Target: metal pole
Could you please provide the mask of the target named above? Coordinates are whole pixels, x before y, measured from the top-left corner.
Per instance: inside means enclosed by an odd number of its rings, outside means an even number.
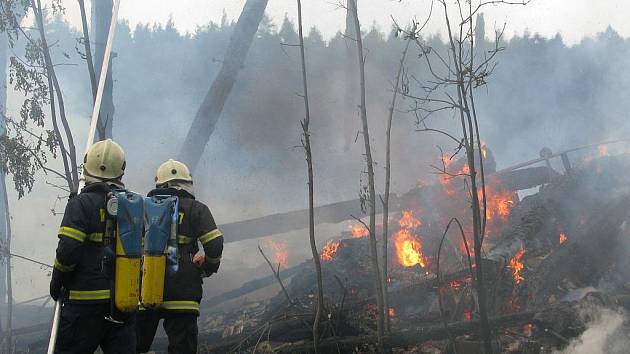
[[[120,3],[120,0],[115,0],[112,12],[112,17],[102,66],[99,81],[96,97],[90,122],[90,126],[88,132],[88,136],[84,152],[87,152],[90,147],[93,143],[95,133],[102,99],[105,80],[109,64],[110,58],[117,21],[117,15]],[[60,299],[55,302],[54,312],[47,354],[53,354],[55,349],[60,319],[61,307],[61,301]],[[78,192],[80,192],[85,185],[85,179],[82,172],[79,182]]]

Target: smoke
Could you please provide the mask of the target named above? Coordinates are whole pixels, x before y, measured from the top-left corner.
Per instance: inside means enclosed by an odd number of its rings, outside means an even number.
[[[630,338],[626,337],[627,329],[623,325],[627,320],[627,315],[599,307],[593,307],[582,311],[581,316],[590,319],[587,329],[578,337],[572,340],[567,347],[562,350],[554,351],[553,354],[618,354],[627,353],[630,343]]]
[[[625,113],[630,111],[630,78],[627,73],[630,43],[612,30],[569,48],[560,37],[550,39],[528,34],[510,39],[486,90],[479,90],[478,101],[482,138],[495,153],[499,169],[536,157],[543,145],[558,150],[630,135],[630,125]],[[298,52],[280,43],[295,43],[295,27],[286,21],[279,30],[264,20],[194,178],[198,198],[208,204],[219,224],[307,207],[306,163],[300,146],[300,120],[304,116],[301,88]],[[142,194],[152,187],[154,170],[161,162],[176,155],[199,105],[218,69],[234,26],[229,23],[200,27],[195,33],[183,35],[170,25],[132,28],[122,22],[117,32],[114,46],[117,56],[112,62],[115,107],[114,137],[127,150],[126,186]],[[365,164],[360,139],[345,150],[344,122],[350,121],[354,127],[353,138],[359,131],[357,83],[346,86],[345,80],[356,80],[356,53],[347,54],[347,40],[340,34],[326,41],[313,29],[306,40],[311,107],[315,176],[316,205],[357,198]],[[62,217],[49,212],[63,213],[65,194],[46,183],[57,184],[55,178],[39,174],[33,193],[19,201],[11,198],[14,237],[12,247],[18,253],[51,263],[57,239],[54,235]],[[378,192],[383,190],[384,133],[393,80],[404,43],[401,39],[372,29],[365,35],[368,109]],[[414,117],[406,112],[414,103],[401,97],[392,128],[392,192],[406,192],[422,179],[426,184],[435,181],[430,164],[436,164],[439,154],[436,144],[451,152],[454,147],[449,142],[436,136],[415,132]],[[79,150],[83,145],[92,100],[85,65],[76,49],[79,33],[58,19],[51,19],[48,25],[56,63],[75,64],[57,67],[67,109]],[[46,273],[29,264],[15,263],[16,298],[21,299],[46,293]],[[252,268],[264,261],[257,255],[256,240],[226,246],[222,273],[239,267]],[[273,237],[288,242],[289,266],[309,256],[306,234],[303,230]],[[411,89],[418,89],[415,80],[430,77],[415,47],[407,58]],[[319,225],[316,234],[321,244],[347,227],[343,225]],[[8,111],[18,111],[21,101],[9,87]],[[432,47],[444,47],[441,38],[428,38]],[[435,117],[447,125],[453,122],[447,114]],[[218,277],[212,279],[218,292],[225,281]],[[51,167],[60,167],[59,161],[51,161]]]

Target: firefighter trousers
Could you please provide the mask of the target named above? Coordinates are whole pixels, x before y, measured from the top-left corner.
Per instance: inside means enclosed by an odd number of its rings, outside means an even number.
[[[79,354],[94,353],[99,346],[105,354],[134,354],[136,346],[135,330],[135,314],[127,315],[123,324],[114,323],[105,319],[110,313],[110,304],[75,304],[65,303],[62,308],[57,340],[55,350],[55,354]]]
[[[138,312],[136,330],[137,338],[137,353],[145,353],[149,351],[155,336],[159,323],[160,319],[164,319],[163,326],[168,338],[168,354],[193,354],[197,353],[198,332],[197,319],[198,315],[193,313],[170,313],[160,310],[144,310]]]

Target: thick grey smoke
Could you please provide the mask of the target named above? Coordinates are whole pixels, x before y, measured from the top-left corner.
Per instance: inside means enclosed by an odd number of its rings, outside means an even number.
[[[618,354],[627,353],[630,340],[627,335],[627,330],[623,326],[628,317],[624,314],[620,313],[608,309],[598,308],[585,309],[581,316],[591,318],[587,328],[580,337],[573,339],[567,347],[562,350],[553,352],[553,354]]]
[[[630,61],[630,43],[611,30],[569,48],[559,36],[550,40],[533,34],[509,40],[486,90],[478,90],[478,108],[484,140],[495,152],[499,168],[536,157],[544,145],[555,151],[629,135],[630,77],[626,74]],[[198,197],[208,203],[219,224],[306,207],[306,166],[300,145],[300,120],[303,116],[299,64],[297,51],[280,43],[296,43],[295,27],[287,21],[279,28],[264,20],[195,177]],[[172,26],[131,28],[121,23],[116,38],[113,66],[115,106],[114,137],[126,148],[128,160],[127,186],[141,193],[152,187],[154,170],[161,162],[176,155],[194,115],[218,68],[234,25],[226,22],[200,28],[192,35],[182,35]],[[345,70],[356,70],[356,53],[346,56],[347,39],[339,35],[326,42],[316,30],[311,30],[305,44],[309,71],[317,204],[357,198],[364,164],[361,143],[353,144],[345,151],[344,121],[349,119],[359,131],[356,94],[346,95]],[[41,174],[33,193],[20,201],[11,200],[15,235],[13,248],[17,253],[52,262],[59,216],[48,212],[52,208],[61,213],[65,204],[63,193],[45,183],[57,181]],[[374,30],[366,33],[368,110],[376,160],[377,190],[382,191],[385,123],[392,88],[391,84],[403,45],[402,39]],[[454,146],[439,137],[415,132],[414,118],[405,111],[413,104],[409,99],[401,99],[393,127],[392,191],[402,193],[419,183],[434,181],[430,165],[438,162],[437,144],[452,152]],[[57,67],[76,139],[81,149],[92,103],[85,64],[76,52],[78,33],[56,18],[47,24],[57,63],[77,64]],[[46,293],[46,273],[29,264],[16,264],[16,293],[19,298]],[[255,241],[227,246],[224,271],[263,263],[256,255]],[[307,236],[303,231],[278,236],[289,241],[289,264],[294,264],[308,257]],[[427,78],[427,70],[415,51],[408,56],[408,73],[421,80]],[[322,243],[346,225],[318,227],[317,238]],[[222,284],[236,285],[218,275],[213,291],[221,291]],[[10,94],[9,109],[19,106],[19,97]],[[440,38],[428,39],[434,47],[444,46]],[[451,124],[449,114],[435,118]]]

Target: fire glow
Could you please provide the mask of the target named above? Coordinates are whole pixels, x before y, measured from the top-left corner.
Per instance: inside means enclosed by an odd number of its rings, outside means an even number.
[[[338,240],[329,240],[326,244],[322,250],[320,257],[322,261],[331,261],[334,257],[338,250],[340,246],[340,241]]]
[[[423,253],[423,242],[422,238],[413,234],[412,229],[421,225],[421,221],[415,218],[412,211],[403,211],[401,217],[398,222],[401,228],[394,236],[394,243],[396,254],[399,264],[405,267],[411,267],[417,265],[419,265],[424,268],[429,264]]]
[[[464,316],[464,320],[467,321],[472,321],[473,315],[472,310],[468,309],[465,309],[463,314]]]
[[[275,264],[279,264],[285,268],[288,264],[288,246],[286,241],[281,241],[265,240],[264,244],[266,248],[271,249],[273,253],[273,257]]]
[[[396,317],[396,311],[395,309],[390,307],[388,310],[388,314],[390,318]]]
[[[493,189],[486,185],[487,220],[492,220],[496,218],[504,220],[510,215],[511,210],[515,205],[515,196],[511,193],[507,191],[498,189]],[[479,193],[479,197],[482,197],[481,193]]]
[[[559,237],[559,244],[561,245],[565,242],[567,241],[568,237],[565,235],[567,234],[561,233]]]
[[[349,226],[353,238],[359,238],[366,237],[369,235],[369,231],[362,225],[358,224],[354,224]]]
[[[411,210],[404,210],[406,211],[402,211],[402,214],[400,219],[398,222],[401,227],[407,229],[416,228],[422,225],[421,221],[413,216],[413,211]]]
[[[508,266],[512,272],[512,276],[516,284],[517,284],[521,283],[524,279],[524,278],[521,273],[521,272],[524,268],[524,266],[521,260],[525,253],[525,249],[521,248],[517,253],[510,261]]]

